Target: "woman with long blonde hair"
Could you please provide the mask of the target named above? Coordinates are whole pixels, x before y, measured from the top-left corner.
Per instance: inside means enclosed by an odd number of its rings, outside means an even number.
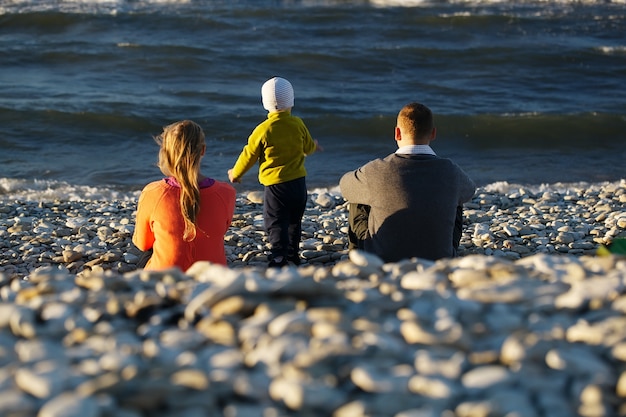
[[[133,242],[142,251],[152,251],[152,255],[145,266],[146,269],[164,269],[177,267],[184,271],[197,261],[202,260],[227,265],[224,247],[224,236],[230,226],[234,212],[236,192],[232,186],[224,182],[214,180],[201,174],[201,161],[206,151],[205,135],[201,127],[193,121],[184,120],[165,127],[161,135],[154,138],[160,147],[158,165],[165,178],[148,184],[143,190],[139,198]]]

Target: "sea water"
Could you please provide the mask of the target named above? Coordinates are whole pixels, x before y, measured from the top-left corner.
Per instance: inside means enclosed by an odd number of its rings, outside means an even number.
[[[438,132],[433,148],[441,156],[452,158],[480,185],[505,182],[532,185],[585,181],[614,181],[626,177],[626,3],[622,1],[447,1],[258,1],[76,0],[68,1],[0,0],[0,196],[7,198],[39,198],[44,196],[134,198],[145,183],[162,177],[156,165],[158,147],[152,138],[167,124],[187,118],[198,122],[206,133],[208,149],[202,173],[224,181],[253,128],[267,117],[259,96],[262,83],[274,75],[289,79],[295,88],[294,114],[302,118],[325,151],[306,158],[308,188],[335,188],[342,173],[396,150],[393,134],[397,112],[408,102],[419,101],[433,109]],[[240,192],[260,188],[254,167],[237,187]]]

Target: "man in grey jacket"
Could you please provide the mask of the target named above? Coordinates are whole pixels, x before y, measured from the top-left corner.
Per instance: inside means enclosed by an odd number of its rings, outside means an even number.
[[[356,170],[344,174],[340,181],[340,188],[344,198],[350,203],[350,236],[353,247],[359,247],[378,256],[386,262],[393,262],[414,257],[432,260],[456,256],[462,230],[462,204],[471,199],[476,189],[475,184],[463,170],[451,160],[437,156],[430,146],[436,135],[431,109],[419,103],[409,103],[399,112],[395,129],[395,138],[398,148],[396,152],[382,159],[373,160]]]

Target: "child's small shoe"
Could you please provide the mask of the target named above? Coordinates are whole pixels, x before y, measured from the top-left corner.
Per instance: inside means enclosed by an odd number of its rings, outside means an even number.
[[[295,266],[299,266],[301,264],[301,260],[298,254],[294,254],[296,255],[290,255],[287,257],[287,261],[292,262]]]
[[[280,268],[287,265],[288,263],[287,259],[285,257],[281,256],[276,256],[278,257],[273,257],[269,260],[268,267],[269,268]]]

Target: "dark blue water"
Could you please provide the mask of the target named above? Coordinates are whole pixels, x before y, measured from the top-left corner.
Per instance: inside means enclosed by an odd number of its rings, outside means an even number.
[[[254,127],[265,118],[259,91],[263,81],[278,74],[293,82],[296,98],[293,113],[303,118],[313,135],[326,150],[307,159],[309,187],[333,187],[344,172],[393,151],[395,116],[403,104],[419,100],[435,112],[439,138],[432,145],[440,155],[453,158],[480,184],[504,181],[526,184],[615,180],[626,177],[626,7],[618,2],[421,2],[419,6],[399,7],[416,1],[234,1],[146,2],[138,1],[0,1],[0,178],[14,187],[28,187],[34,180],[135,190],[161,175],[155,165],[157,148],[152,138],[163,126],[177,120],[192,119],[204,126],[210,154],[204,159],[204,173],[223,180]],[[255,170],[245,176],[241,189],[258,188]]]

